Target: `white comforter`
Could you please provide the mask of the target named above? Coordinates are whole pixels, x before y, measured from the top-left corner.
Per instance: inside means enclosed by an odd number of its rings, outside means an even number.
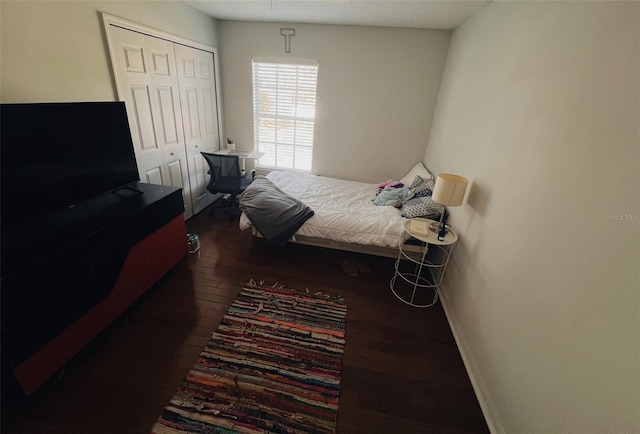
[[[403,232],[402,225],[404,220],[399,209],[389,206],[374,206],[371,201],[375,196],[375,185],[307,174],[302,172],[282,171],[273,171],[266,176],[285,192],[301,201],[314,211],[315,215],[305,222],[296,234],[347,243],[397,248]],[[251,223],[243,212],[240,219],[240,229],[245,230],[251,227]]]

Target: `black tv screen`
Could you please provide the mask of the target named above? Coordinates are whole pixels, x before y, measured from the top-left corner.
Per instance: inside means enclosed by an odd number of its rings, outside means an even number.
[[[139,180],[135,155],[124,102],[70,102],[66,103],[25,103],[0,105],[0,124],[1,180],[0,205],[3,230],[53,212],[73,206],[86,200],[121,188]]]

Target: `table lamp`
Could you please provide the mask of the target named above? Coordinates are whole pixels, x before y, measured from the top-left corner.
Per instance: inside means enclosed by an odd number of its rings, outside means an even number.
[[[441,215],[439,223],[432,223],[429,228],[438,234],[439,239],[444,238],[446,231],[443,221],[445,213],[445,206],[456,207],[462,204],[468,182],[466,178],[453,174],[443,173],[438,175],[432,195],[432,200],[439,204],[443,205],[443,209]]]

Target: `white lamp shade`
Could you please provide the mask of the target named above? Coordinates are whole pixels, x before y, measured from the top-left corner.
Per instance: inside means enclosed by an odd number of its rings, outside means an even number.
[[[443,173],[443,174],[438,175],[433,192],[432,199],[436,202],[443,205],[454,207],[462,205],[468,181],[465,177],[452,174]]]

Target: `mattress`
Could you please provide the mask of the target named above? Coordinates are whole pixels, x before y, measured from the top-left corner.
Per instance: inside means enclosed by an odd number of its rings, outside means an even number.
[[[376,185],[313,175],[304,172],[286,171],[272,171],[266,177],[286,193],[301,201],[314,211],[314,215],[303,224],[296,234],[303,236],[346,243],[392,248],[397,248],[403,235],[403,218],[399,209],[389,206],[374,206],[372,200],[375,196]],[[240,219],[240,229],[247,230],[252,224],[243,212]]]

